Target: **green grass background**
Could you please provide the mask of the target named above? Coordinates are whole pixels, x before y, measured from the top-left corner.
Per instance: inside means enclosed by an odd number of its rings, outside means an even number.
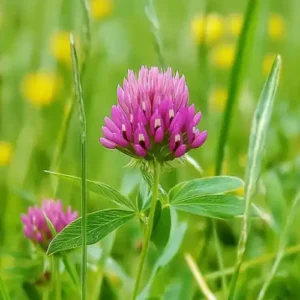
[[[31,252],[31,246],[23,235],[20,214],[30,206],[44,198],[57,198],[79,210],[80,206],[79,189],[66,182],[58,182],[43,172],[51,165],[66,104],[72,93],[72,77],[71,68],[58,62],[51,56],[49,42],[52,33],[58,30],[71,31],[82,40],[82,30],[83,14],[80,2],[72,0],[3,0],[0,4],[1,19],[0,32],[0,138],[13,144],[13,156],[10,165],[0,168],[0,272],[13,299],[33,299],[27,288],[42,289],[34,283],[41,275],[41,269],[36,270],[31,267],[42,260],[25,259]],[[254,200],[266,210],[273,212],[275,220],[286,217],[286,210],[299,187],[300,177],[300,80],[298,73],[300,66],[299,14],[300,5],[298,0],[270,0],[262,1],[255,40],[251,50],[242,95],[235,110],[226,154],[227,174],[243,177],[244,169],[239,163],[238,156],[246,155],[252,115],[265,78],[261,72],[263,57],[266,53],[281,53],[283,66],[265,153],[263,173],[257,194]],[[87,175],[89,179],[101,181],[125,191],[134,180],[137,171],[125,167],[129,159],[117,151],[109,151],[99,144],[104,117],[110,114],[111,105],[116,103],[116,87],[123,79],[129,69],[138,70],[141,65],[159,65],[159,60],[155,51],[149,22],[144,13],[144,0],[114,0],[113,14],[100,21],[91,21],[92,42],[83,85],[87,119]],[[195,15],[205,11],[201,0],[158,0],[156,5],[163,41],[163,54],[166,64],[186,76],[190,92],[190,99],[203,114],[200,128],[208,130],[208,140],[204,146],[190,154],[200,163],[206,176],[214,166],[217,141],[221,124],[221,115],[209,109],[207,94],[208,87],[228,85],[229,71],[219,70],[209,63],[207,69],[203,65],[190,31],[190,22]],[[187,251],[198,257],[198,262],[204,275],[217,270],[217,265],[214,245],[209,238],[204,245],[207,249],[201,252],[204,237],[211,225],[207,219],[180,213],[180,219],[186,220],[190,225],[177,257],[157,276],[152,289],[153,295],[162,294],[165,299],[188,299],[201,297],[182,255]],[[62,86],[53,103],[46,107],[36,108],[21,95],[21,81],[24,75],[35,71],[54,71],[63,79]],[[141,240],[141,233],[136,222],[132,222],[119,230],[111,255],[122,267],[128,275],[134,277],[139,251],[138,245]],[[300,281],[299,256],[295,254],[284,259],[268,293],[268,299],[300,299],[299,287]],[[245,259],[251,259],[277,251],[278,235],[261,221],[254,220]],[[72,119],[65,150],[60,158],[60,168],[55,171],[80,176],[80,139],[78,118],[75,110]],[[238,298],[254,300],[271,265],[269,261],[241,274]],[[234,266],[240,221],[219,222],[222,251],[226,267]],[[128,299],[119,275],[112,271],[115,275],[106,274],[102,290],[102,299]],[[283,41],[271,41],[267,34],[267,19],[271,12],[281,14],[285,21],[286,30]],[[246,1],[218,1],[208,0],[208,10],[226,16],[231,13],[244,13]],[[189,165],[182,165],[175,171],[162,173],[163,184],[167,189],[180,180],[194,178],[199,175]],[[278,182],[271,180],[269,189],[278,188],[282,190],[284,198],[271,205],[266,196],[266,177],[271,174],[276,175]],[[89,192],[88,203],[88,212],[108,207],[108,202]],[[299,244],[298,221],[297,217],[289,237],[290,245]],[[68,275],[64,275],[64,300],[74,295]],[[209,282],[211,289],[220,295],[220,278]],[[95,286],[95,274],[89,270],[89,289]],[[167,293],[171,286],[180,291],[173,296]],[[152,249],[149,260],[154,261],[158,254]],[[234,40],[227,35],[222,41]],[[150,271],[150,262],[146,270]]]

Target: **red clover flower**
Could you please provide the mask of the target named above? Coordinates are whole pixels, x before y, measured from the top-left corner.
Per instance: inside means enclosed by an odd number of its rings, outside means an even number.
[[[53,237],[50,229],[45,218],[45,214],[53,225],[57,233],[61,231],[67,225],[77,218],[78,214],[76,211],[72,212],[70,205],[64,213],[63,208],[61,201],[47,200],[43,200],[41,208],[36,206],[28,208],[28,214],[22,214],[21,219],[24,226],[24,233],[27,238],[32,241],[41,245],[46,248],[47,248],[49,244]]]
[[[206,140],[207,136],[207,131],[200,131],[197,127],[201,119],[201,112],[196,113],[194,105],[188,106],[189,94],[184,75],[180,77],[178,73],[173,76],[171,67],[164,72],[155,67],[148,68],[143,66],[136,77],[132,70],[128,70],[128,78],[123,80],[123,87],[118,86],[117,91],[118,104],[113,106],[111,112],[111,118],[105,117],[105,124],[102,128],[104,136],[100,138],[101,144],[107,148],[112,149],[117,149],[135,158],[143,157],[147,160],[152,160],[155,158],[161,163],[181,157],[191,149],[200,147]]]

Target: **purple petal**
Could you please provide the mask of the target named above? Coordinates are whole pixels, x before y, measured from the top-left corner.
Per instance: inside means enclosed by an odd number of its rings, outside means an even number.
[[[145,149],[141,146],[139,144],[135,144],[134,147],[135,150],[137,155],[143,157],[147,155],[145,154],[147,154]]]
[[[115,134],[115,142],[122,147],[127,147],[129,143],[128,142],[128,141],[124,139],[121,133],[119,134]]]
[[[105,117],[105,123],[108,128],[111,132],[116,133],[120,131],[116,124],[109,118],[107,117]]]
[[[103,134],[105,138],[106,139],[111,141],[114,142],[115,134],[110,131],[106,126],[103,126],[102,129]]]
[[[197,126],[201,119],[201,112],[199,112],[194,116],[193,121],[193,125],[196,126]]]
[[[105,147],[109,149],[115,149],[117,146],[117,144],[111,141],[106,139],[107,138],[100,138],[100,143]]]
[[[154,139],[156,143],[160,143],[162,142],[164,137],[164,133],[162,129],[163,128],[158,128],[155,133]]]
[[[123,115],[120,108],[114,105],[111,110],[112,120],[117,126],[119,128],[121,127],[122,123]]]
[[[153,137],[155,134],[155,132],[158,128],[163,127],[163,121],[158,111],[156,111],[152,116],[150,120],[150,132]]]
[[[207,132],[206,130],[202,132],[198,134],[197,134],[193,142],[192,143],[191,147],[193,148],[197,148],[199,147],[206,141],[207,137]]]
[[[174,154],[175,157],[180,157],[184,155],[186,151],[186,145],[182,144],[182,145],[178,147]]]
[[[178,128],[175,127],[173,133],[171,134],[170,141],[170,150],[173,151],[177,149],[182,143],[182,135],[178,129]]]

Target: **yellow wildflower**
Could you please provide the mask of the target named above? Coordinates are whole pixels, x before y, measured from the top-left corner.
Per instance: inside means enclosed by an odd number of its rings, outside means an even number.
[[[244,186],[241,187],[234,191],[237,196],[243,197],[244,195]]]
[[[4,141],[0,141],[0,166],[6,166],[10,163],[12,156],[12,145],[8,142]]]
[[[222,175],[226,175],[229,174],[229,165],[227,161],[225,160],[223,163],[222,171]],[[207,176],[214,176],[215,174],[215,165],[211,165],[208,169],[207,172]]]
[[[237,37],[238,37],[241,31],[243,23],[243,15],[241,14],[231,14],[228,18],[228,30],[232,36]]]
[[[270,71],[274,60],[276,56],[275,54],[268,54],[264,56],[262,67],[262,72],[264,76],[267,76],[268,75]]]
[[[205,17],[206,16],[198,16],[193,19],[191,23],[191,27],[192,33],[196,42],[199,43],[203,42],[204,40],[209,44],[211,44],[217,41],[223,36],[224,32],[224,21],[222,17],[216,14],[210,14]]]
[[[107,272],[106,274],[110,281],[113,285],[114,286],[119,286],[121,282],[119,277],[118,276],[118,275],[113,272]]]
[[[91,16],[96,20],[100,20],[112,14],[113,9],[113,5],[112,0],[91,0],[90,6],[91,12]]]
[[[234,60],[235,51],[235,47],[234,44],[230,43],[225,43],[218,46],[216,46],[212,51],[211,56],[212,62],[216,67],[224,69],[228,69],[231,67]]]
[[[53,33],[50,43],[51,51],[52,54],[58,61],[69,64],[71,63],[71,55],[69,39],[70,32],[60,31]]]
[[[221,112],[224,110],[226,104],[228,93],[227,94],[227,89],[224,87],[218,87],[211,90],[209,97],[209,106],[212,111]]]
[[[285,29],[285,25],[284,20],[281,15],[277,14],[272,14],[269,19],[268,24],[268,33],[271,39],[278,40],[282,39],[284,37]]]
[[[23,97],[33,104],[37,106],[42,106],[50,104],[54,99],[59,89],[60,84],[59,80],[55,75],[51,73],[38,72],[36,73],[32,73],[28,74],[23,78],[21,86]]]
[[[238,161],[239,161],[239,165],[244,168],[246,167],[247,161],[247,154],[242,154],[244,155],[240,155]]]

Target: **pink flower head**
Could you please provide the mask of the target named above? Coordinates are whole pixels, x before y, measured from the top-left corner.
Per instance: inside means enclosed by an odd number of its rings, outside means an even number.
[[[201,119],[201,112],[196,113],[194,105],[188,105],[189,95],[188,88],[183,75],[181,78],[177,72],[174,77],[170,67],[164,72],[155,67],[148,68],[143,66],[136,76],[132,70],[128,70],[128,78],[124,80],[123,87],[118,86],[117,91],[118,104],[113,106],[111,112],[111,118],[105,117],[105,124],[102,128],[104,136],[100,138],[101,144],[107,148],[112,149],[117,149],[135,158],[143,157],[147,160],[151,160],[155,157],[160,162],[168,161],[182,156],[191,149],[200,147],[205,141],[207,137],[207,131],[200,131],[197,126]]]
[[[64,213],[63,208],[61,201],[47,200],[43,200],[41,208],[36,206],[28,208],[28,214],[22,214],[21,219],[24,226],[24,233],[26,237],[36,243],[38,243],[47,248],[49,244],[53,237],[50,229],[45,218],[45,214],[53,225],[57,233],[61,231],[67,225],[77,218],[78,213],[76,211],[72,213],[70,205]]]

